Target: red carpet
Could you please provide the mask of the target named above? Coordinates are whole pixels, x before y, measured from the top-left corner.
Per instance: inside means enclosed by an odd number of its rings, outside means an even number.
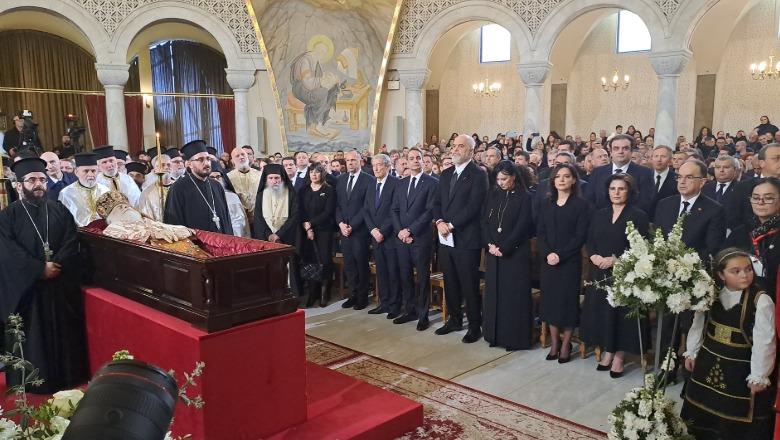
[[[292,439],[300,440],[351,439],[393,439],[413,430],[422,424],[423,414],[422,405],[399,395],[382,389],[307,361],[307,385],[308,419],[306,423],[288,429],[269,438],[273,440]]]

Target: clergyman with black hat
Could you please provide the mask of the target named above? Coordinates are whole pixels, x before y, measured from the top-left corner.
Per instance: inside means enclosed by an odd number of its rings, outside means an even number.
[[[17,177],[16,188],[22,197],[0,213],[0,319],[6,325],[10,314],[18,314],[22,316],[26,338],[22,345],[25,359],[39,369],[39,377],[44,381],[42,385],[29,387],[27,391],[49,394],[84,383],[88,377],[88,369],[83,306],[80,284],[81,279],[77,239],[76,225],[72,216],[65,207],[47,197],[46,163],[38,158],[27,158],[15,162],[12,168]],[[7,369],[6,382],[10,385],[18,385],[21,381],[20,370]]]
[[[171,185],[166,200],[163,221],[168,224],[182,225],[192,228],[232,235],[233,232],[223,186],[209,177],[212,169],[210,158],[204,141],[197,140],[185,144],[181,150],[189,169],[186,174]]]
[[[97,177],[97,182],[103,184],[111,190],[119,191],[127,197],[133,207],[137,205],[141,192],[138,188],[137,184],[126,174],[120,173],[113,146],[109,145],[93,148],[93,152],[96,156],[97,164],[100,171]]]
[[[94,221],[100,219],[95,207],[96,200],[103,194],[109,192],[109,188],[97,182],[98,168],[96,158],[94,153],[79,153],[74,156],[76,167],[75,172],[78,181],[67,186],[61,191],[58,199],[71,213],[75,221],[78,226],[85,226]]]

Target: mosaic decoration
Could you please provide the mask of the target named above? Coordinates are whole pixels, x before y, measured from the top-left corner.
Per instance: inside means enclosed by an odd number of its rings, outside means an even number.
[[[209,14],[217,17],[224,22],[234,36],[242,53],[259,53],[260,49],[246,4],[243,0],[182,0],[181,2],[200,8]],[[100,22],[109,35],[113,35],[122,22],[137,9],[148,4],[156,3],[156,0],[73,0],[86,10]]]
[[[669,23],[673,19],[677,12],[683,0],[656,0],[656,2]]]

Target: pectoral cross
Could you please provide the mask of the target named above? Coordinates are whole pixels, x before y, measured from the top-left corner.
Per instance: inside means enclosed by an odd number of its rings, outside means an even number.
[[[43,247],[46,262],[50,262],[53,255],[53,251],[51,250],[49,244],[44,242]]]
[[[212,220],[216,226],[218,230],[221,230],[220,221],[220,220],[216,213],[213,214]]]

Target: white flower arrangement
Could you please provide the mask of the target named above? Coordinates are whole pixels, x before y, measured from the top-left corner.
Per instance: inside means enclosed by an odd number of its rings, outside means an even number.
[[[661,230],[657,229],[652,241],[644,239],[631,222],[627,223],[626,233],[629,241],[629,247],[615,262],[611,283],[606,280],[594,284],[606,290],[608,303],[614,307],[624,306],[629,308],[633,315],[643,315],[652,309],[668,310],[673,313],[679,313],[686,310],[708,311],[715,299],[714,283],[697,253],[686,246],[682,241],[682,217],[674,226],[667,239],[664,238]]]
[[[646,375],[644,387],[632,389],[612,412],[608,418],[610,429],[608,436],[608,440],[694,440],[693,436],[688,433],[686,425],[680,418],[673,402],[665,397],[664,392],[655,388],[653,375]]]

